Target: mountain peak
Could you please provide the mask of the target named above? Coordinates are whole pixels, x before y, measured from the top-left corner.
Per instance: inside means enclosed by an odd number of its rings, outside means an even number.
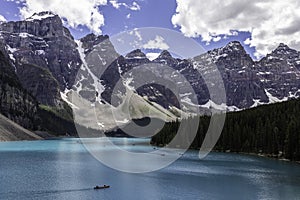
[[[280,45],[275,49],[275,51],[278,50],[288,50],[291,48],[289,46],[283,43],[278,44]]]
[[[105,40],[109,40],[109,36],[107,35],[96,35],[93,33],[91,33],[87,35],[80,39],[80,41],[85,42],[90,42],[94,44],[92,45],[98,44],[104,41]]]
[[[293,53],[297,54],[297,51],[291,48],[287,45],[283,43],[278,44],[280,45],[271,53],[274,54],[282,55],[289,54],[293,54]]]
[[[228,43],[225,47],[226,48],[234,49],[235,50],[239,50],[244,49],[244,48],[240,42],[238,41],[232,41]]]
[[[167,59],[165,58],[169,59],[167,58],[173,58],[171,54],[166,50],[163,50],[158,57],[158,59]]]
[[[0,30],[6,32],[8,33],[6,34],[12,33],[16,33],[20,34],[21,38],[25,33],[28,37],[28,34],[39,37],[43,38],[47,37],[47,38],[60,36],[67,37],[73,40],[73,37],[68,29],[64,27],[61,18],[57,15],[53,13],[48,11],[43,11],[45,12],[35,13],[30,17],[24,20],[18,21],[12,21],[1,24],[0,25]],[[35,23],[38,22],[40,23]]]
[[[231,41],[226,45],[232,45],[230,46],[236,45],[237,46],[241,46],[241,45],[240,41]]]
[[[243,46],[242,45],[239,41],[232,41],[223,47],[208,51],[208,54],[212,55],[212,56],[217,58],[218,59],[222,57],[226,57],[232,54],[246,55],[247,53]]]
[[[225,46],[219,49],[218,48],[218,52],[217,54],[222,57],[226,57],[227,55],[231,55],[233,52],[233,54],[237,54],[242,55],[240,56],[246,55],[248,54],[245,49],[243,45],[238,41],[232,41],[230,42]]]
[[[59,16],[50,11],[42,11],[44,12],[35,13],[30,17],[26,19],[26,21],[41,20],[48,18],[57,17]]]
[[[278,47],[279,48],[289,48],[288,45],[284,44],[285,43],[280,43]]]
[[[125,58],[130,59],[145,59],[145,58],[147,59],[146,55],[139,49],[135,49],[137,50],[134,50],[126,55]]]

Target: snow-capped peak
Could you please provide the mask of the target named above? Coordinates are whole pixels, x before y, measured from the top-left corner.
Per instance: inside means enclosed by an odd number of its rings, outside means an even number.
[[[27,18],[26,21],[41,20],[48,18],[57,16],[57,15],[50,11],[45,11],[38,13],[34,13],[31,17]]]

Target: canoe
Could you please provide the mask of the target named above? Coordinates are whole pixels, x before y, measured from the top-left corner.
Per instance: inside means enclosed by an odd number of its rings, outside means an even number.
[[[102,186],[95,186],[94,188],[95,190],[104,189],[110,188],[110,186],[106,185]]]

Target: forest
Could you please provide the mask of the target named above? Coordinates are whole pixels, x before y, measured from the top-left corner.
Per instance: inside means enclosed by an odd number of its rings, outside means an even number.
[[[300,114],[300,100],[291,100],[286,102],[261,106],[254,108],[237,112],[227,113],[225,123],[220,137],[214,149],[216,151],[237,152],[261,154],[277,158],[283,158],[295,161],[300,161]],[[151,139],[152,144],[162,146],[169,144],[176,134],[180,123],[179,121],[165,124],[163,129]],[[190,147],[193,149],[199,149],[202,144],[209,126],[210,120],[210,116],[201,116],[200,119],[197,134]],[[188,121],[193,119],[184,119]]]

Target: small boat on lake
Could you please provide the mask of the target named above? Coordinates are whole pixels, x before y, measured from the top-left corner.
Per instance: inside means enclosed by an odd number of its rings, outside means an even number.
[[[94,190],[105,189],[110,188],[110,186],[108,185],[98,186],[98,185],[94,187]]]

